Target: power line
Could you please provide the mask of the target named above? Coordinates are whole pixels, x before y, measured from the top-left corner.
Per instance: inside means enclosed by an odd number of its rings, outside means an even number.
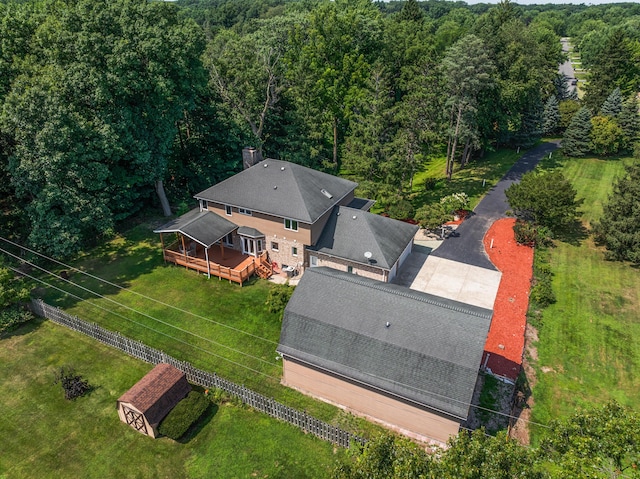
[[[214,353],[198,346],[152,328],[149,326],[134,320],[109,309],[99,305],[56,286],[36,277],[30,275],[11,266],[5,266],[22,276],[24,276],[53,288],[65,294],[82,301],[85,301],[90,305],[114,315],[168,338],[221,359],[248,370],[262,375],[274,380],[278,381],[281,379],[249,367]]]
[[[220,344],[163,321],[129,307],[82,286],[77,284],[41,267],[34,264],[0,248],[0,251],[41,270],[51,275],[68,283],[106,300],[156,321],[217,345],[221,346],[251,358],[256,359],[272,366],[272,364],[262,359]],[[471,407],[504,417],[517,420],[522,420],[528,423],[549,429],[548,425],[525,419],[502,412],[449,397],[441,394],[410,386],[404,385],[412,390],[445,400],[457,403],[467,407]],[[133,322],[153,331],[188,345],[190,344],[137,322],[90,302],[88,303],[92,305],[111,313]],[[75,297],[83,301],[88,301],[41,280],[21,272],[11,267],[12,270],[48,285],[64,293]],[[194,347],[208,353],[250,370],[255,371],[247,366],[242,365],[193,345]],[[278,380],[279,379],[264,373],[259,373],[270,378]],[[0,237],[3,240],[22,248],[21,246],[10,241]],[[112,284],[107,281],[96,277],[95,278],[108,284]],[[34,251],[32,252],[46,258],[46,256]],[[56,263],[66,266],[62,263],[52,259]],[[71,269],[84,273],[82,271],[69,267]],[[113,285],[121,289],[126,289],[119,286]],[[368,374],[374,377],[379,376]],[[87,273],[90,277],[94,276]],[[23,248],[30,251],[28,248]],[[156,301],[151,298],[152,301]],[[243,332],[241,330],[236,331]]]
[[[48,256],[0,236],[0,240],[4,241],[24,250],[28,251],[41,257],[54,262],[66,268],[95,279],[108,285],[141,297],[148,300],[155,302],[164,306],[209,322],[255,338],[275,345],[279,344],[277,342],[234,327],[211,319],[173,305],[161,301],[143,294],[124,287],[66,264]]]
[[[152,316],[120,303],[97,292],[91,290],[75,283],[41,267],[21,258],[14,254],[0,248],[0,252],[7,254],[44,272],[81,289],[100,298],[108,301],[121,307],[160,323],[172,328],[200,339],[220,347],[222,347],[234,352],[262,362],[270,366],[274,365],[270,362],[236,349],[217,342],[194,333]]]

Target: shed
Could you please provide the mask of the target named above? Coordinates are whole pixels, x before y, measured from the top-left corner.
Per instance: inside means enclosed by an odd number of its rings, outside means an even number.
[[[159,436],[158,427],[160,423],[175,406],[190,392],[191,388],[183,372],[168,364],[160,363],[118,399],[117,404],[118,413],[121,420],[140,432],[155,438]]]

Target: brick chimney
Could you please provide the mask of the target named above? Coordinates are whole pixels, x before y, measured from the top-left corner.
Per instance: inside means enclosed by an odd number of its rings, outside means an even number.
[[[262,161],[262,156],[261,152],[254,147],[246,147],[242,149],[243,169],[249,168]]]

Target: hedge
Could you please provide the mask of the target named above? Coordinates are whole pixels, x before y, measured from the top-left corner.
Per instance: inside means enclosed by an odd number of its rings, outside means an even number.
[[[179,439],[186,433],[190,426],[198,420],[207,409],[210,404],[210,400],[201,393],[196,391],[191,391],[188,395],[175,406],[163,420],[160,424],[158,429],[161,434],[175,440]]]

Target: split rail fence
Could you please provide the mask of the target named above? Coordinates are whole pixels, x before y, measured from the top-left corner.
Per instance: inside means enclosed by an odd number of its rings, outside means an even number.
[[[168,363],[185,373],[188,381],[206,388],[217,388],[239,399],[245,404],[272,417],[285,421],[324,440],[345,448],[349,447],[354,442],[364,444],[364,439],[340,428],[329,424],[317,419],[303,411],[299,411],[249,389],[222,378],[213,373],[198,369],[187,362],[180,361],[162,351],[150,347],[139,341],[133,340],[118,333],[107,330],[94,323],[90,323],[69,314],[38,299],[33,299],[31,306],[33,313],[91,337],[105,344],[120,350],[131,356],[152,364]]]

